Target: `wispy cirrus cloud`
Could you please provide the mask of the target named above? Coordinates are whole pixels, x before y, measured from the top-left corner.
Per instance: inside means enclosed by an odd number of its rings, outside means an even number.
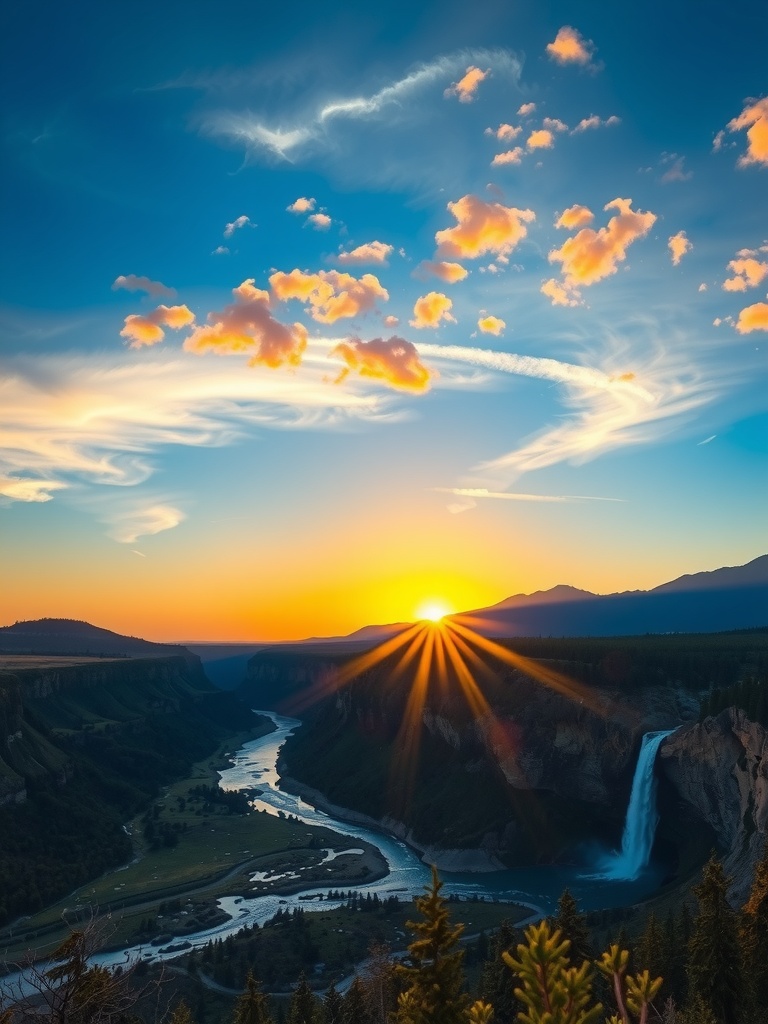
[[[146,507],[135,506],[130,509],[117,512],[111,517],[110,536],[120,543],[133,544],[141,537],[152,536],[177,526],[185,519],[185,515],[180,509],[168,504],[154,504]]]
[[[485,488],[464,488],[432,487],[431,491],[462,497],[474,499],[490,499],[523,502],[564,503],[576,503],[588,501],[622,502],[626,499],[611,497],[577,495],[556,495],[534,494],[519,492],[507,492],[492,491]]]

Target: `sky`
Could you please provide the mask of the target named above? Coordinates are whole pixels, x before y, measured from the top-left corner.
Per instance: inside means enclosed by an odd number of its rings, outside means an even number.
[[[2,14],[0,354],[0,622],[62,615],[155,640],[273,640],[344,634],[363,625],[413,619],[427,601],[457,612],[564,583],[600,593],[650,588],[682,574],[744,563],[768,551],[768,9],[764,3],[673,0],[600,4],[527,0],[360,4],[154,3],[61,5],[30,0]]]

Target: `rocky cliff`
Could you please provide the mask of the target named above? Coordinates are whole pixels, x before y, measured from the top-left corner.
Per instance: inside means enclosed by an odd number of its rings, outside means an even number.
[[[659,752],[659,768],[679,795],[714,832],[723,850],[726,871],[733,877],[731,899],[740,906],[748,895],[755,863],[762,856],[768,836],[768,734],[763,727],[749,720],[743,711],[730,707],[716,717],[683,727],[663,742]]]

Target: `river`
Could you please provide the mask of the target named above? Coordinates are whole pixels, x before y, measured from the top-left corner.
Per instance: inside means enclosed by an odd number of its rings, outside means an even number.
[[[268,813],[291,815],[309,825],[322,825],[350,837],[352,848],[361,839],[378,848],[388,863],[390,874],[378,881],[349,887],[363,894],[376,892],[382,899],[394,892],[403,900],[422,894],[431,877],[430,870],[406,844],[391,835],[335,818],[281,788],[277,767],[279,752],[286,739],[302,724],[298,720],[269,712],[256,712],[273,720],[276,731],[246,743],[233,755],[231,767],[220,772],[220,785],[227,790],[261,790],[253,806]],[[594,877],[594,863],[581,865],[532,867],[479,874],[441,873],[445,894],[483,898],[526,905],[543,914],[552,912],[563,889],[567,887],[585,910],[621,906],[634,903],[653,892],[660,884],[663,870],[653,865],[632,882]],[[200,948],[212,939],[225,938],[247,925],[262,924],[279,910],[300,907],[307,912],[335,907],[346,901],[299,899],[309,893],[324,895],[340,886],[330,887],[315,886],[289,896],[270,894],[254,898],[228,897],[218,900],[219,906],[230,915],[229,920],[213,928],[172,941],[170,945],[186,942],[185,952],[191,947]],[[141,958],[151,962],[180,955],[178,950],[165,953],[147,945],[97,955],[93,961],[111,967]],[[15,979],[10,976],[0,983],[0,989]]]

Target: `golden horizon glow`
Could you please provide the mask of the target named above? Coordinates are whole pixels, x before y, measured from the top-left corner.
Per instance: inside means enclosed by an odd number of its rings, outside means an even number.
[[[417,620],[421,621],[440,622],[447,615],[451,614],[452,610],[445,601],[438,599],[428,599],[419,604],[415,612]]]

